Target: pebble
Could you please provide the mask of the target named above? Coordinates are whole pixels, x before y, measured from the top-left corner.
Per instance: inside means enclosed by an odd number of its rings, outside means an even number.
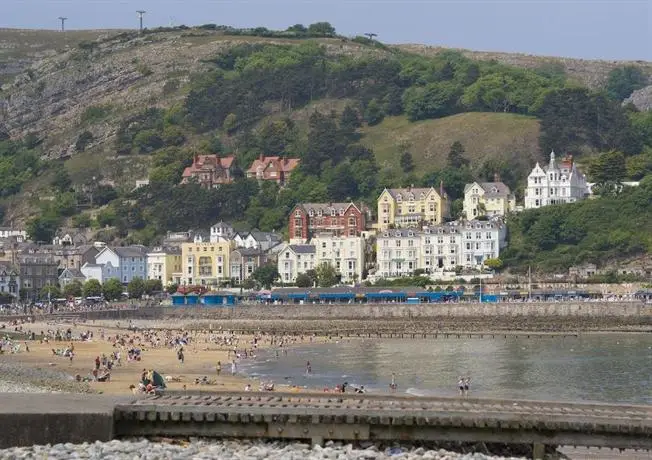
[[[214,459],[253,460],[263,459],[276,460],[327,460],[334,459],[351,460],[355,459],[400,460],[525,460],[517,457],[493,457],[478,453],[462,454],[441,450],[428,450],[421,447],[397,446],[382,451],[373,446],[362,448],[347,444],[329,442],[324,447],[318,446],[312,447],[302,443],[269,442],[245,440],[233,441],[194,440],[186,443],[152,442],[143,439],[136,440],[115,440],[103,443],[99,442],[74,445],[69,443],[43,446],[19,447],[0,450],[0,460],[10,459],[39,460],[43,459],[54,460],[82,459],[87,460],[143,460],[147,459],[168,460],[210,460]]]

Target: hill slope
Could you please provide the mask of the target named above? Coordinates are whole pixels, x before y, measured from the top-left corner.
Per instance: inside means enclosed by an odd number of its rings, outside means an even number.
[[[390,166],[399,168],[399,158],[401,153],[406,150],[412,153],[418,175],[422,175],[435,169],[445,167],[447,155],[451,145],[456,141],[460,141],[466,150],[465,154],[476,171],[485,161],[492,159],[501,159],[507,161],[520,171],[528,170],[541,157],[538,146],[539,122],[534,118],[515,114],[493,113],[464,113],[438,119],[411,122],[404,116],[387,117],[381,124],[363,129],[363,143],[373,149],[381,166]]]

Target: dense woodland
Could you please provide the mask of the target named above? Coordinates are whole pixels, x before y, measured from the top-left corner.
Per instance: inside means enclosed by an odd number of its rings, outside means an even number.
[[[329,53],[324,45],[308,38],[289,45],[252,43],[233,46],[209,61],[210,70],[192,76],[184,102],[165,109],[150,107],[121,121],[114,146],[120,155],[146,155],[151,159],[150,186],[127,193],[94,184],[73,184],[64,166],[38,161],[39,145],[34,139],[10,140],[0,129],[0,176],[3,197],[20,192],[23,184],[44,171],[54,171],[51,186],[56,195],[28,225],[29,232],[35,240],[47,241],[67,217],[75,226],[102,228],[104,238],[151,244],[169,230],[201,229],[222,218],[243,227],[283,231],[290,210],[298,201],[362,201],[373,204],[383,187],[408,185],[437,186],[442,180],[453,201],[454,216],[459,216],[464,184],[475,179],[491,180],[496,172],[516,191],[528,172],[516,170],[506,161],[492,160],[475,165],[467,159],[464,144],[451,144],[444,169],[415,173],[412,153],[407,145],[400,154],[400,170],[379,167],[373,151],[364,146],[360,127],[381,123],[385,116],[404,115],[412,121],[445,117],[464,112],[506,112],[536,117],[541,125],[540,148],[542,161],[549,150],[572,154],[583,164],[603,196],[598,200],[522,213],[509,219],[510,246],[505,255],[506,266],[517,269],[533,262],[543,270],[558,270],[583,261],[602,262],[616,257],[652,251],[652,240],[644,232],[652,225],[652,187],[647,177],[641,189],[618,192],[617,182],[627,179],[639,180],[652,173],[652,112],[642,113],[621,101],[649,80],[637,67],[615,68],[602,91],[590,91],[569,80],[560,66],[548,65],[530,70],[471,60],[456,52],[446,51],[432,58],[400,52],[368,39],[357,38],[374,51],[362,56]],[[235,183],[206,191],[193,184],[179,186],[182,172],[196,153],[233,154],[243,170],[260,154],[300,157],[301,165],[283,190],[270,183],[258,184],[241,176]],[[313,112],[306,124],[293,121],[292,112],[324,98],[350,101],[343,111],[328,113]],[[279,34],[296,37],[335,36],[335,30],[326,22],[304,27],[298,24]],[[103,207],[92,220],[88,213],[79,214],[79,202]],[[81,132],[76,149],[82,152],[93,138],[89,132]],[[171,78],[162,91],[176,91],[180,83]],[[276,36],[271,31],[254,29],[261,36]]]

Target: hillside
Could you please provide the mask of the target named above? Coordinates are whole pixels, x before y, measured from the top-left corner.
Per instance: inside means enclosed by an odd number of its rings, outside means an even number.
[[[477,170],[488,160],[503,160],[509,162],[513,168],[521,172],[529,171],[534,163],[542,158],[538,148],[539,124],[536,119],[522,115],[498,113],[464,113],[433,120],[426,120],[411,122],[404,116],[387,117],[379,125],[363,128],[363,143],[373,149],[380,165],[399,168],[400,153],[405,149],[413,153],[416,173],[420,176],[434,169],[445,168],[447,160],[446,156],[452,144],[458,140],[465,148],[467,157]]]
[[[627,178],[638,179],[652,172],[652,116],[622,105],[622,100],[649,85],[652,68],[648,63],[614,63],[440,49],[413,45],[389,46],[361,37],[339,37],[327,22],[294,26],[285,31],[232,28],[210,25],[159,30],[59,32],[0,31],[0,74],[17,76],[1,86],[0,103],[0,214],[5,223],[26,224],[33,237],[44,242],[62,225],[93,229],[101,240],[152,244],[167,231],[203,227],[218,219],[235,221],[243,227],[280,231],[287,223],[287,214],[298,201],[364,201],[371,204],[383,188],[418,184],[425,187],[444,182],[458,213],[464,184],[473,180],[492,180],[496,174],[519,194],[527,171],[550,150],[573,154],[589,169],[600,152],[621,151]],[[178,187],[182,172],[198,154],[234,155],[237,178],[259,155],[297,157],[302,163],[285,188],[242,179],[207,191],[194,184]],[[150,186],[134,191],[137,180],[150,179]]]

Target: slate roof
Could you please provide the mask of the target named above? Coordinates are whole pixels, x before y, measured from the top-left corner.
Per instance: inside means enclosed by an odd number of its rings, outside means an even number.
[[[315,253],[316,251],[315,246],[313,245],[289,245],[288,247],[294,252],[298,254],[308,254]]]
[[[136,246],[131,246],[129,247],[117,247],[111,248],[120,258],[135,257],[146,257],[146,251],[144,247]]]

